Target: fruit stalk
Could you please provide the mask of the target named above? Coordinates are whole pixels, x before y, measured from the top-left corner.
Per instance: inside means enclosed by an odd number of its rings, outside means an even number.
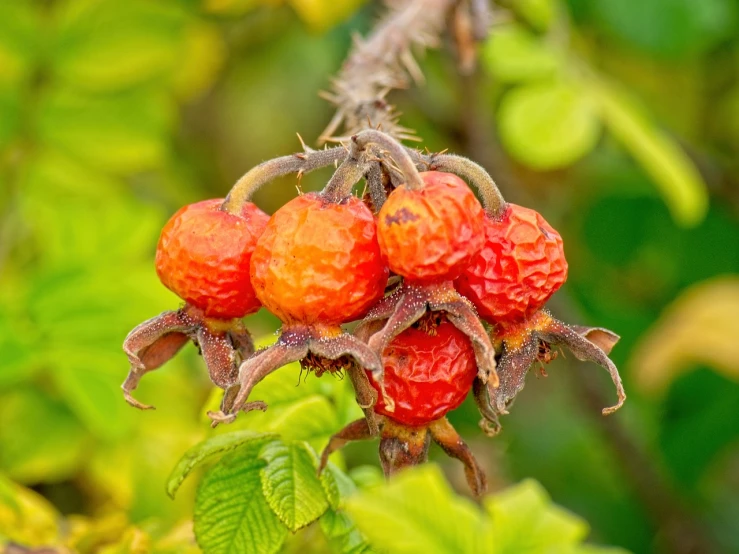
[[[267,161],[251,169],[236,182],[223,203],[221,210],[236,214],[240,211],[242,205],[249,200],[255,191],[265,184],[278,177],[293,173],[303,174],[340,162],[348,156],[345,147],[339,146],[333,148],[318,150],[306,148],[305,152],[288,155]]]
[[[427,166],[429,171],[440,171],[452,173],[466,180],[478,190],[485,210],[492,219],[499,219],[506,209],[506,202],[492,177],[482,166],[471,160],[462,156],[442,153],[425,155],[415,149],[407,148],[408,153],[416,164]]]
[[[406,185],[411,189],[418,189],[423,188],[424,184],[413,160],[405,147],[388,134],[378,130],[368,129],[361,132],[351,137],[352,147],[359,151],[365,151],[370,144],[375,144],[388,153],[405,177]]]

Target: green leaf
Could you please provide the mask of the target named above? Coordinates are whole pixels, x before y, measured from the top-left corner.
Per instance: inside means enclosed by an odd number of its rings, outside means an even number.
[[[171,101],[164,95],[144,90],[136,90],[108,95],[87,96],[68,89],[56,89],[44,97],[37,111],[37,128],[40,139],[45,143],[99,169],[125,175],[160,167],[168,157],[168,135],[173,117],[173,107]]]
[[[587,535],[588,526],[582,519],[553,504],[547,493],[540,484],[532,480],[525,480],[519,484],[485,499],[484,504],[493,521],[493,527],[491,533],[491,546],[498,552],[547,552],[556,547],[565,547],[578,544]]]
[[[13,506],[0,502],[0,547],[4,546],[3,539],[13,541],[28,547],[39,546],[46,546],[57,543],[59,539],[59,524],[61,516],[47,499],[34,491],[18,485],[11,483],[15,506]]]
[[[314,29],[318,31],[322,31],[349,17],[363,2],[363,0],[346,0],[342,2],[336,2],[332,0],[289,0],[289,2],[303,20]]]
[[[14,137],[19,127],[21,114],[21,91],[8,85],[0,84],[0,149],[9,144]]]
[[[205,554],[229,554],[238,553],[271,554],[279,550],[287,535],[287,530],[271,510],[262,493],[260,474],[266,463],[257,457],[261,445],[255,441],[228,455],[206,473],[198,489],[194,515],[194,530],[197,541]]]
[[[120,384],[122,380],[121,366],[116,367],[115,362],[121,362],[120,356],[114,356],[107,352],[96,353],[85,350],[77,351],[57,350],[58,355],[54,356],[56,365],[53,375],[53,379],[66,403],[91,432],[102,439],[121,440],[132,431],[140,414],[132,411],[126,403],[121,401]]]
[[[37,56],[40,42],[39,19],[36,6],[29,2],[0,2],[0,83],[6,85],[11,83],[17,84],[27,79],[31,72],[33,63]]]
[[[269,429],[279,433],[285,441],[296,440],[305,440],[317,448],[322,448],[334,432],[340,427],[335,408],[324,396],[312,395],[289,404],[271,423]]]
[[[633,103],[625,94],[605,82],[597,82],[590,88],[599,105],[603,121],[609,130],[631,154],[653,180],[677,223],[686,226],[695,226],[704,218],[708,208],[708,195],[705,183],[694,164],[676,143],[666,134],[657,128]]]
[[[578,160],[594,148],[600,135],[600,127],[595,104],[586,90],[569,83],[538,83],[518,87],[505,95],[500,106],[498,116],[500,137],[503,144],[512,157],[534,169],[549,170],[564,167]]]
[[[321,481],[331,508],[338,509],[342,500],[348,497],[356,492],[357,488],[351,478],[330,461],[321,474]]]
[[[243,430],[222,435],[213,436],[189,449],[178,462],[167,480],[166,489],[168,495],[173,498],[181,485],[191,471],[217,455],[225,453],[247,444],[254,444],[254,448],[264,444],[267,440],[277,437],[275,435],[247,430]]]
[[[680,58],[706,51],[722,39],[731,35],[737,20],[736,4],[730,0],[652,0],[645,2],[638,0],[601,0],[592,3],[596,18],[601,25],[610,33],[650,54],[666,58]]]
[[[549,77],[554,75],[560,67],[560,60],[556,51],[545,44],[543,40],[537,37],[519,25],[510,25],[493,32],[484,47],[482,54],[490,69],[498,81],[511,83]]]
[[[539,30],[544,30],[548,28],[554,19],[556,14],[556,5],[554,0],[513,0],[512,3],[513,10],[517,13],[532,26]]]
[[[268,464],[261,470],[262,489],[269,505],[282,522],[293,532],[318,519],[328,509],[329,504],[321,482],[316,474],[316,462],[314,454],[306,443],[296,442],[288,443],[274,442],[269,444],[261,451],[260,456]]]
[[[342,554],[365,554],[371,551],[370,545],[357,528],[355,523],[352,520],[345,512],[329,509],[320,519],[320,527],[325,536],[333,547],[333,551]]]
[[[393,554],[411,554],[431,552],[439,554],[448,554],[488,552],[482,549],[481,538],[488,524],[472,503],[454,494],[437,466],[429,464],[421,467],[405,470],[393,477],[387,485],[364,491],[348,499],[346,503],[346,510],[374,548]]]
[[[8,507],[17,514],[20,514],[20,507],[18,503],[17,496],[14,483],[3,475],[0,473],[0,503]]]
[[[93,2],[89,0],[72,0],[65,3],[59,15],[58,30],[53,49],[55,72],[62,79],[78,88],[96,91],[110,91],[132,86],[174,72],[179,62],[184,35],[183,28],[187,16],[178,3],[168,0],[153,2],[138,0],[105,0]]]
[[[0,397],[0,468],[16,481],[36,483],[41,482],[51,482],[68,478],[76,472],[84,454],[86,438],[84,429],[64,405],[31,388],[20,388]]]

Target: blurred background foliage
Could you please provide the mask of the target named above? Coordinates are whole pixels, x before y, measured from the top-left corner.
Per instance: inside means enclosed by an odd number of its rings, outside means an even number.
[[[81,552],[146,552],[192,551],[190,526],[195,486],[188,481],[174,502],[163,493],[167,475],[184,451],[212,433],[203,413],[217,399],[193,347],[144,380],[138,396],[159,410],[142,414],[124,404],[119,388],[128,368],[120,343],[134,325],[179,303],[157,280],[152,263],[159,228],[181,204],[224,195],[240,174],[259,162],[300,148],[294,132],[314,141],[333,112],[318,96],[349,50],[352,32],[370,30],[381,7],[375,2],[315,0],[19,0],[0,2],[0,537],[39,546],[63,540]],[[625,409],[606,421],[598,410],[612,402],[607,376],[561,357],[549,367],[549,379],[532,377],[495,440],[483,437],[473,403],[466,403],[449,417],[486,467],[493,491],[530,476],[541,482],[554,500],[589,521],[592,541],[644,552],[739,550],[739,366],[735,352],[739,288],[739,7],[735,0],[499,0],[492,37],[483,45],[476,74],[460,77],[451,47],[427,53],[422,62],[427,84],[391,96],[429,149],[447,149],[470,156],[491,171],[509,200],[538,209],[564,235],[571,278],[549,305],[561,320],[611,328],[623,337],[613,353],[630,396]],[[355,416],[345,384],[311,376],[296,389],[298,370],[282,369],[284,406],[275,398],[269,412],[249,415],[237,426],[274,430],[321,448],[330,433]],[[295,194],[295,179],[283,179],[258,192],[256,202],[270,213]],[[376,444],[359,444],[346,449],[347,468],[376,465]],[[263,312],[247,320],[255,336],[269,336],[276,322]],[[460,466],[438,459],[459,492],[465,492]],[[322,171],[303,178],[303,190],[319,189],[329,175]],[[310,530],[289,538],[286,552],[312,537]]]

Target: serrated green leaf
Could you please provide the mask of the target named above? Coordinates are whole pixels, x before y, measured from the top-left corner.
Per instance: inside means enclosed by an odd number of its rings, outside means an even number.
[[[211,437],[189,449],[182,457],[172,471],[167,481],[166,488],[167,494],[173,498],[181,485],[191,471],[217,455],[226,453],[247,444],[253,445],[256,450],[267,441],[276,437],[276,435],[248,430],[244,430]]]
[[[132,86],[174,72],[180,59],[186,15],[179,3],[169,0],[153,2],[134,0],[123,2],[116,0],[104,0],[93,2],[86,0],[72,0],[65,3],[58,16],[58,31],[54,41],[53,60],[55,73],[62,79],[78,88],[96,91],[110,91]]]
[[[484,60],[497,80],[510,83],[550,77],[556,73],[560,65],[558,54],[542,40],[519,25],[510,25],[493,32],[483,48],[482,55]]]
[[[259,457],[268,464],[261,470],[262,489],[269,505],[282,522],[293,532],[318,519],[328,509],[329,504],[321,482],[316,474],[316,463],[315,456],[308,445],[300,442],[284,443],[275,441],[265,446]]]
[[[279,550],[287,535],[287,529],[275,515],[263,496],[260,474],[266,463],[257,457],[261,445],[249,444],[241,449],[226,456],[207,472],[198,488],[194,516],[194,530],[197,541],[205,554],[231,554],[236,553],[272,554]]]
[[[497,552],[548,552],[551,548],[576,545],[587,535],[588,527],[585,521],[571,513],[553,504],[547,493],[540,484],[532,480],[526,480],[521,483],[485,499],[484,506],[492,518],[493,525],[490,546]]]
[[[437,466],[431,464],[401,471],[389,481],[387,485],[360,492],[346,501],[346,510],[375,549],[394,554],[417,554],[431,552],[442,554],[474,553],[483,552],[481,538],[489,524],[471,502],[454,494]]]
[[[56,89],[47,94],[43,99],[37,111],[37,129],[39,137],[44,144],[55,148],[99,169],[125,175],[155,168],[163,164],[168,154],[168,132],[171,126],[173,107],[171,100],[162,94],[142,89],[107,95],[88,96],[69,89]]]
[[[369,544],[359,531],[353,521],[345,512],[329,509],[319,520],[322,532],[329,542],[333,547],[334,551],[340,554],[367,554],[372,551]]]
[[[587,154],[595,147],[600,135],[600,125],[595,103],[586,90],[569,83],[536,83],[519,87],[506,94],[501,103],[498,114],[499,131],[502,143],[513,158],[535,169],[548,170],[565,167]]]
[[[593,96],[599,104],[603,121],[610,133],[618,139],[653,180],[676,222],[685,226],[694,226],[702,221],[708,211],[708,194],[705,182],[692,161],[670,137],[655,126],[644,113],[637,109],[628,96],[603,81],[592,85]]]

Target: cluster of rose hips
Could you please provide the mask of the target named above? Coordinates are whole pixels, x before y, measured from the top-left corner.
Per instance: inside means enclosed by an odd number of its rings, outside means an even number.
[[[551,345],[566,345],[579,359],[597,362],[609,371],[618,391],[618,404],[603,411],[610,414],[621,406],[625,398],[617,370],[606,354],[619,338],[605,330],[568,326],[552,318],[542,307],[567,278],[567,267],[561,237],[536,211],[504,202],[492,179],[479,165],[460,157],[446,154],[426,155],[406,148],[384,133],[372,129],[355,135],[347,146],[298,154],[265,162],[244,175],[225,200],[208,200],[181,208],[164,227],[157,247],[156,266],[161,282],[186,302],[181,309],[164,313],[134,328],[123,345],[132,367],[123,387],[126,400],[137,408],[149,408],[130,396],[143,375],[165,363],[190,339],[199,347],[214,383],[225,390],[219,413],[208,412],[214,424],[232,422],[240,411],[267,408],[261,401],[248,401],[253,387],[271,372],[295,360],[317,374],[347,372],[366,416],[334,434],[321,460],[348,441],[380,436],[380,457],[386,474],[425,460],[431,439],[464,464],[470,486],[479,495],[485,488],[485,477],[464,442],[444,417],[472,391],[483,418],[480,425],[489,436],[500,431],[498,420],[524,385],[525,374],[536,361],[547,362],[554,357]],[[269,217],[248,200],[255,189],[278,175],[303,172],[342,162],[322,192],[298,195]],[[283,322],[276,344],[256,352],[241,319],[263,306]],[[353,194],[353,186],[364,178],[368,192],[361,199]],[[478,189],[482,205],[460,175]],[[359,321],[350,334],[342,325]]]

